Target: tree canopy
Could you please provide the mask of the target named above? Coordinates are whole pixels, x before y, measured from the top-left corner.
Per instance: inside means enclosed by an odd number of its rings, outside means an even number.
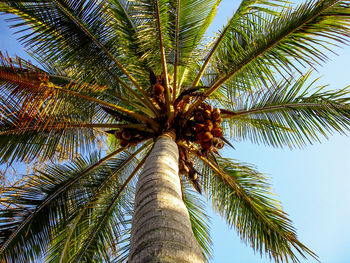
[[[7,187],[1,192],[0,229],[0,258],[10,262],[26,262],[43,257],[49,262],[89,261],[96,262],[117,262],[126,260],[135,189],[137,177],[155,140],[164,133],[173,132],[179,151],[179,166],[184,202],[189,212],[193,231],[206,257],[210,259],[211,245],[207,216],[200,193],[210,202],[212,206],[253,250],[266,255],[278,262],[299,262],[300,257],[318,257],[298,240],[292,223],[273,194],[266,177],[249,164],[221,156],[220,149],[234,146],[234,140],[246,140],[274,147],[303,147],[335,132],[346,133],[350,126],[349,89],[329,90],[310,79],[310,71],[327,60],[327,51],[331,52],[334,46],[349,43],[349,1],[327,0],[309,1],[293,7],[284,1],[244,0],[226,25],[213,37],[208,37],[205,32],[215,16],[220,0],[41,0],[0,1],[0,12],[10,14],[9,23],[20,32],[20,39],[38,66],[18,57],[10,57],[1,52],[0,65],[0,162],[47,162],[45,169],[35,170],[21,181]],[[69,160],[62,164],[51,162],[61,158]],[[103,150],[95,150],[101,141]]]

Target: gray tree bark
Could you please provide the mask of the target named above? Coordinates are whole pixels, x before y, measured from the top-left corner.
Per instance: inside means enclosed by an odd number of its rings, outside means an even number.
[[[146,161],[142,172],[137,183],[134,213],[132,223],[131,239],[129,259],[129,263],[144,263],[148,262],[157,263],[180,263],[184,262],[193,263],[201,263],[205,261],[203,257],[201,249],[193,233],[188,212],[186,207],[182,200],[180,180],[178,174],[178,148],[175,142],[169,136],[161,136],[156,142],[152,151]]]

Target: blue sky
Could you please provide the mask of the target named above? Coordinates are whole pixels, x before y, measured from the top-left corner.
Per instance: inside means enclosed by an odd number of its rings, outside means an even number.
[[[350,257],[350,193],[349,189],[350,183],[349,170],[347,166],[350,162],[350,140],[348,136],[333,135],[327,140],[322,138],[322,144],[311,145],[302,150],[277,149],[246,143],[235,143],[236,150],[225,150],[225,156],[256,165],[259,171],[264,173],[271,177],[272,185],[285,210],[290,216],[297,230],[299,239],[319,255],[321,261],[325,263],[350,263]],[[266,258],[254,253],[252,249],[241,242],[236,233],[228,228],[218,216],[212,214],[212,236],[214,243],[214,259],[210,262],[217,263],[266,263],[271,262]],[[350,47],[336,48],[335,50],[340,56],[330,55],[330,61],[322,67],[318,68],[318,72],[313,74],[316,77],[320,76],[319,85],[330,84],[330,89],[340,89],[350,85]],[[11,32],[3,22],[3,17],[0,17],[0,51],[7,50],[10,55],[18,54],[23,56],[23,50],[17,43]],[[223,0],[214,25],[211,29],[218,28],[225,23],[237,4],[237,1]],[[313,260],[301,260],[301,262],[317,262]]]

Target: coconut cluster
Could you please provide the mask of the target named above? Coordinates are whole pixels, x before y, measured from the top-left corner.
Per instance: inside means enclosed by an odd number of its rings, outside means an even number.
[[[157,76],[153,74],[150,78],[150,82],[152,86],[151,97],[155,103],[159,106],[161,110],[164,110],[166,108],[165,105],[165,100],[166,92],[165,88],[166,84],[165,76],[163,75],[159,75]],[[171,81],[171,77],[168,73],[168,80],[169,82]]]
[[[114,134],[116,138],[120,140],[119,144],[123,147],[126,147],[130,145],[135,145],[139,143],[141,141],[145,139],[151,138],[153,136],[149,133],[145,132],[139,130],[127,128],[124,129],[118,130],[114,132]]]
[[[223,131],[221,127],[222,119],[220,115],[220,109],[214,108],[210,105],[203,102],[194,112],[193,117],[187,124],[185,135],[187,138],[199,144],[204,151],[209,151],[215,149],[213,148],[220,149],[225,145],[222,139]]]

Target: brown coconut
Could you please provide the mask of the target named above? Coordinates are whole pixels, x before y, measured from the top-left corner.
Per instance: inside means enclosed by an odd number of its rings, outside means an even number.
[[[216,137],[212,139],[212,143],[215,148],[220,149],[224,147],[224,142],[219,138]]]
[[[223,132],[221,128],[217,127],[218,128],[215,128],[211,131],[214,136],[217,137],[221,138],[223,136]]]
[[[209,120],[206,120],[204,124],[204,130],[207,131],[212,131],[213,127],[213,123]]]
[[[208,131],[206,132],[202,135],[202,140],[200,141],[206,142],[210,141],[213,137],[213,135]]]
[[[202,142],[200,143],[201,147],[205,150],[210,150],[211,146],[212,146],[211,141],[206,141],[208,142]]]
[[[163,93],[164,92],[164,88],[161,84],[157,83],[156,85],[155,83],[153,90],[155,95],[159,95]]]
[[[131,132],[128,130],[124,130],[122,133],[122,139],[127,140],[127,141],[131,139]]]
[[[205,119],[204,118],[201,112],[198,111],[194,116],[195,120],[199,123],[203,123]]]
[[[204,120],[205,119],[210,120],[211,118],[211,112],[209,110],[205,110],[203,113]]]
[[[119,144],[120,144],[121,147],[127,147],[129,145],[129,141],[127,140],[121,139]]]
[[[201,132],[205,127],[205,124],[201,123],[197,123],[199,124],[196,124],[195,129],[197,133]]]

